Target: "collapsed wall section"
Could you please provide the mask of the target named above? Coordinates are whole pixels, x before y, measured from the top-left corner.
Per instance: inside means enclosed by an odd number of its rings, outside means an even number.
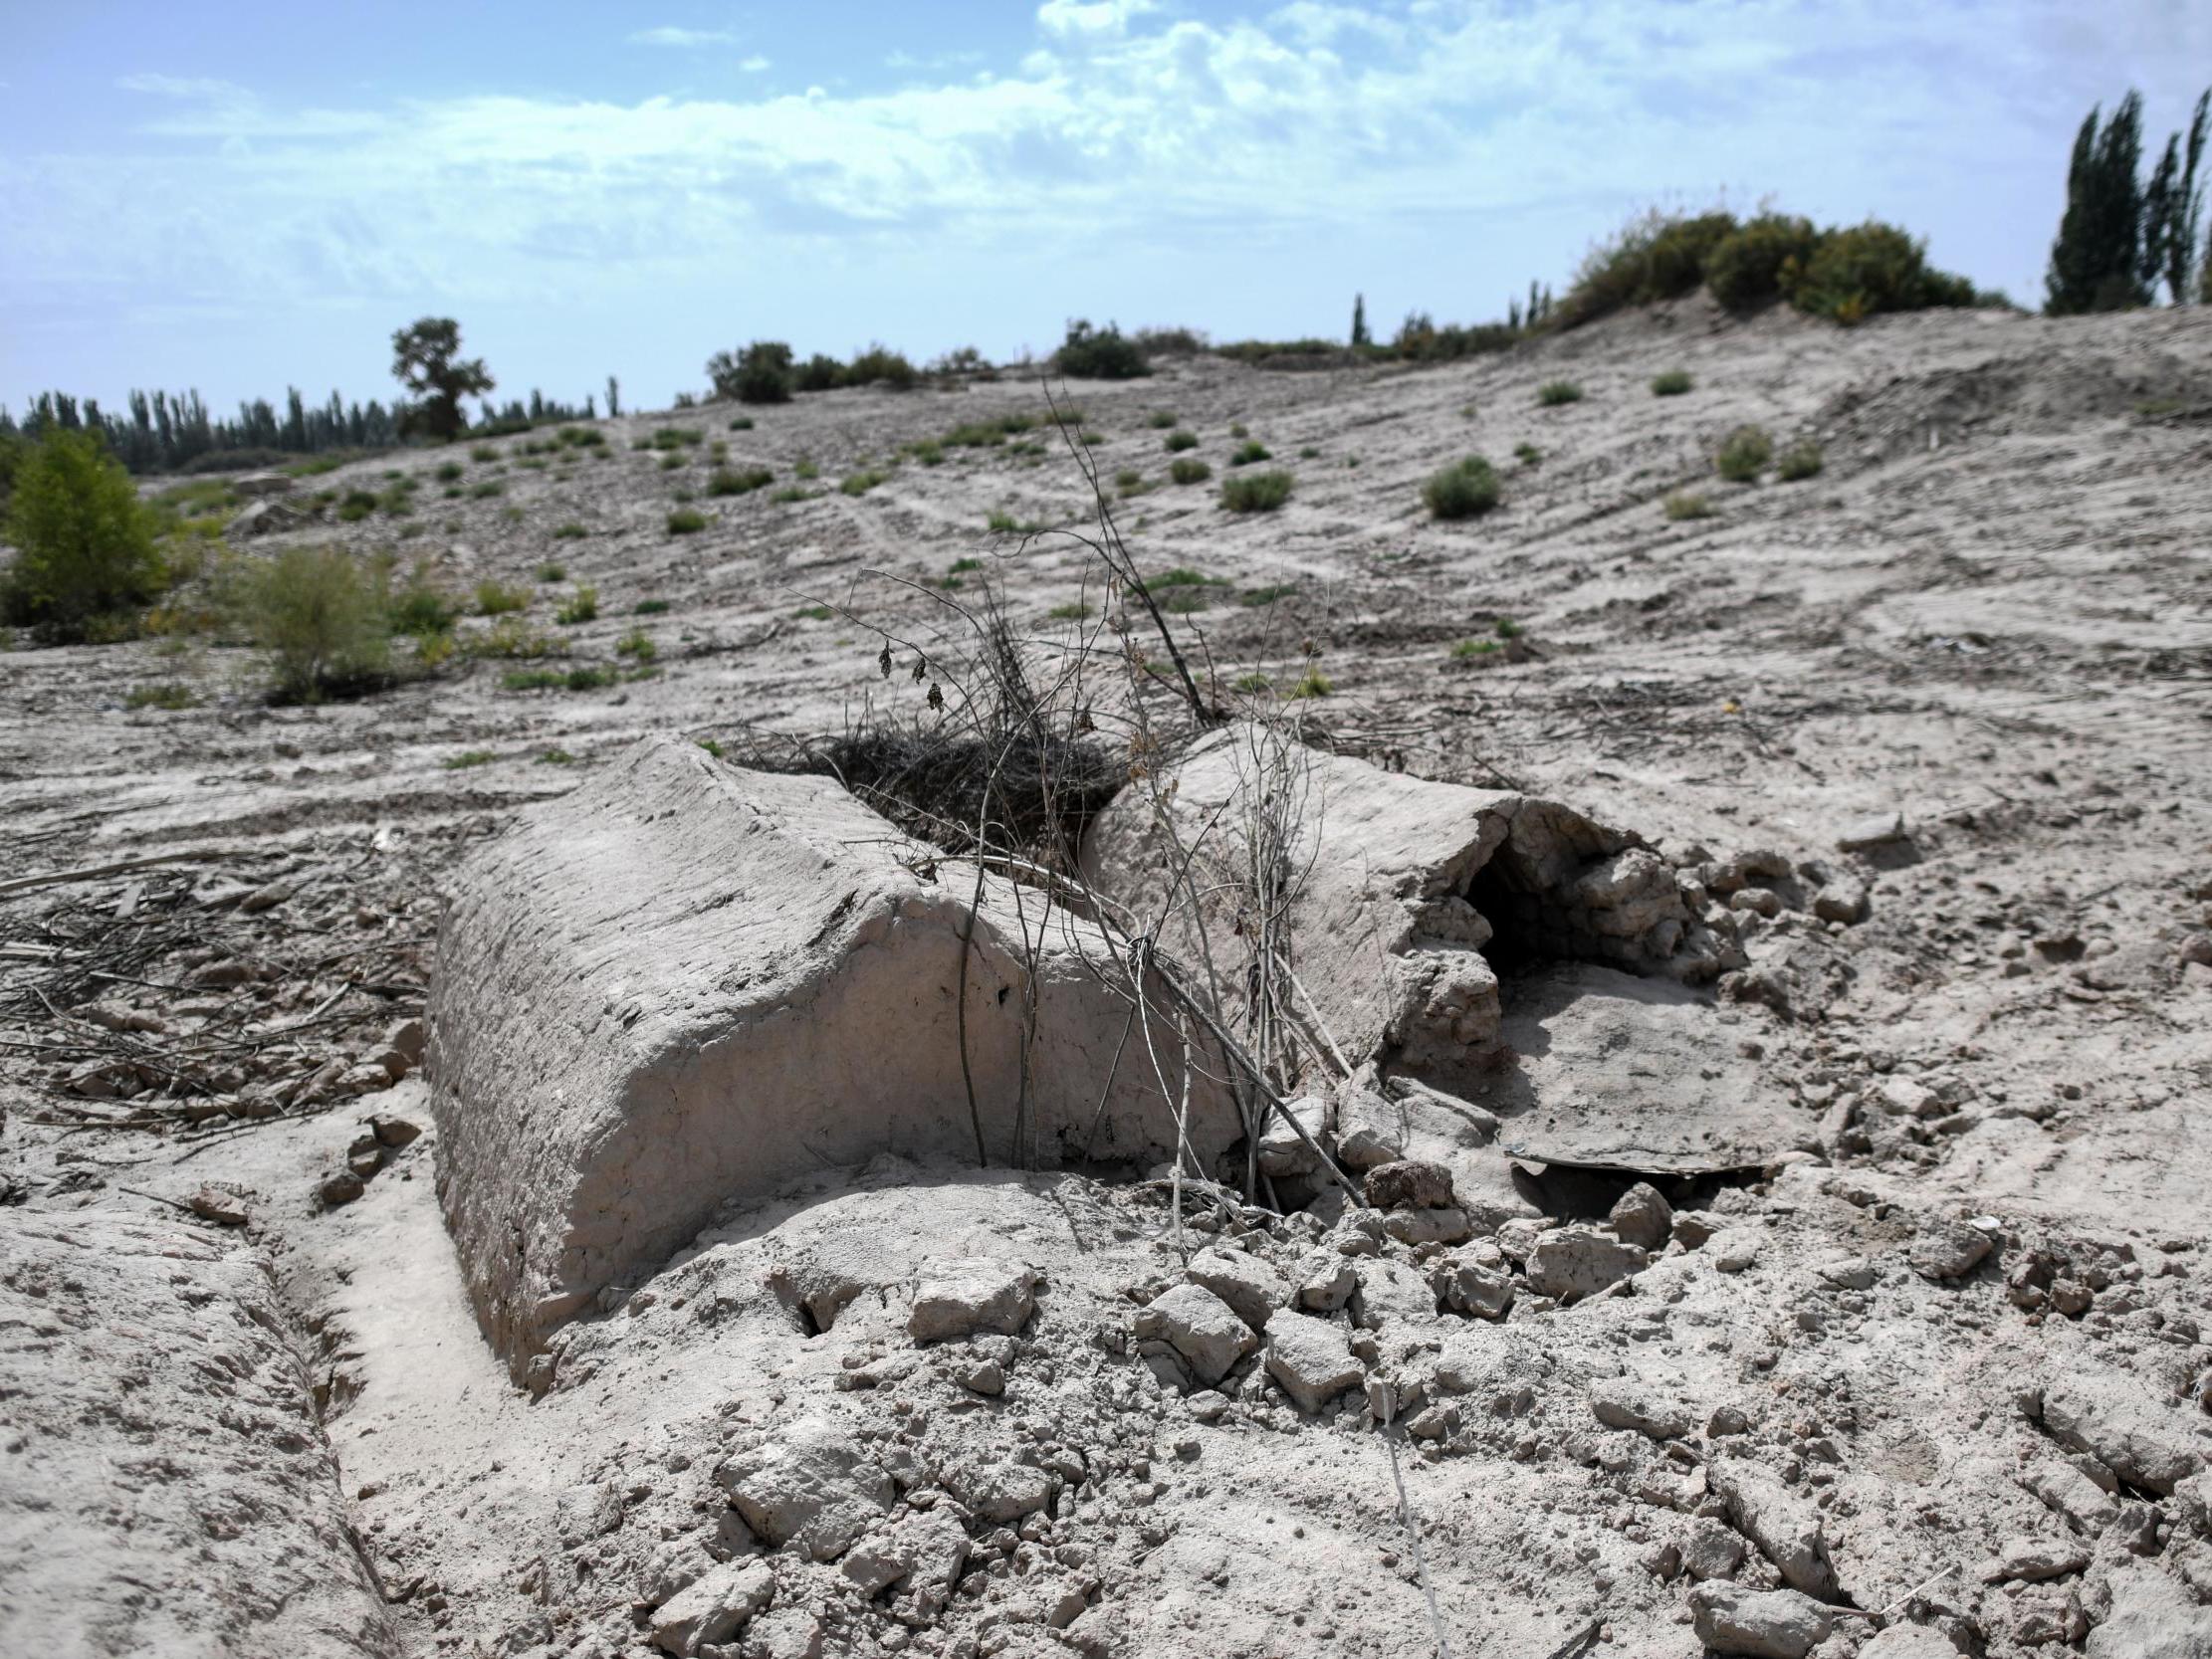
[[[1189,850],[1195,879],[1185,887],[1217,939],[1237,933],[1249,862],[1246,825],[1256,795],[1269,790],[1295,798],[1293,834],[1283,864],[1290,890],[1286,920],[1298,973],[1338,1044],[1354,1062],[1385,1058],[1412,1070],[1446,1074],[1483,1064],[1501,1039],[1497,964],[1534,956],[1585,959],[1691,983],[1714,977],[1728,962],[1732,941],[1717,937],[1689,912],[1672,869],[1638,838],[1548,799],[1413,778],[1353,758],[1300,749],[1283,763],[1279,742],[1254,726],[1235,726],[1210,734],[1159,770],[1149,785],[1125,790],[1091,825],[1082,850],[1086,877],[1098,891],[1142,917],[1168,916],[1163,944],[1191,956],[1201,924],[1189,905],[1164,902]]]
[[[482,1327],[520,1377],[552,1332],[617,1278],[665,1259],[702,1228],[725,1199],[764,1196],[819,1169],[885,1154],[976,1159],[978,1119],[993,1163],[1053,1163],[1084,1154],[1144,1164],[1174,1155],[1181,1079],[1171,1034],[1136,1030],[1108,948],[1090,925],[995,878],[985,880],[963,960],[977,870],[908,840],[828,778],[754,773],[721,763],[687,740],[650,737],[574,793],[536,809],[460,869],[445,898],[430,1005],[429,1075],[438,1127],[438,1190]],[[1192,1089],[1192,1149],[1208,1162],[1242,1133],[1230,1103],[1201,1082]]]

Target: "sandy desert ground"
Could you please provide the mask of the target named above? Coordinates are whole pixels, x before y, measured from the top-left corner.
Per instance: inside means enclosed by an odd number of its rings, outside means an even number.
[[[990,585],[1039,640],[1097,595],[1080,548],[986,523],[1086,524],[1091,497],[1054,433],[901,462],[859,496],[836,481],[969,420],[1044,410],[1036,382],[828,393],[750,413],[722,404],[605,422],[607,456],[540,467],[509,437],[446,498],[430,452],[363,461],[301,489],[421,477],[415,515],[287,532],[531,588],[523,622],[619,675],[590,689],[511,691],[491,658],[358,702],[270,708],[248,650],[152,640],[0,654],[0,1649],[146,1654],[1452,1654],[2204,1655],[2212,1638],[2212,311],[2070,318],[1934,311],[1840,330],[1784,313],[1733,322],[1697,300],[1450,367],[1267,371],[1200,355],[1138,383],[1072,386],[1101,471],[1163,482],[1115,506],[1141,565],[1218,578],[1177,627],[1220,683],[1324,674],[1332,691],[1298,705],[1316,740],[1413,775],[1545,795],[1643,836],[1741,930],[1743,953],[1672,1047],[1599,1055],[1563,1086],[1620,1113],[1685,1082],[1790,1127],[1761,1168],[1660,1179],[1666,1209],[1605,1219],[1631,1176],[1513,1184],[1509,1111],[1464,1242],[1411,1242],[1362,1212],[1224,1209],[1176,1226],[1156,1181],[876,1160],[731,1205],[693,1243],[574,1322],[542,1392],[517,1386],[477,1330],[441,1211],[419,1024],[436,965],[441,886],[466,854],[656,732],[747,745],[840,728],[871,701],[926,720],[920,683],[879,678],[871,625],[958,642],[945,606]],[[1189,1280],[1257,1320],[1297,1303],[1351,1355],[1357,1381],[1309,1411],[1255,1348],[1207,1387],[1152,1308]],[[956,1258],[1022,1269],[1018,1328],[918,1347],[910,1304]],[[706,448],[632,449],[661,427],[696,428],[776,486],[697,503],[706,530],[668,534],[673,491],[702,488]],[[1817,478],[1721,484],[1711,451],[1742,421],[1824,446]],[[1504,506],[1456,524],[1422,510],[1421,480],[1468,452],[1500,465]],[[1234,422],[1297,479],[1278,513],[1221,511]],[[1599,1295],[1553,1294],[1548,1259],[1645,1229],[1648,1256]],[[1198,434],[1213,484],[1168,485],[1159,410]],[[197,707],[127,709],[132,688],[176,683]],[[553,611],[588,582],[598,619],[563,628]],[[1546,970],[1501,966],[1509,1016]],[[1676,522],[1660,500],[1687,488],[1715,512]],[[1565,376],[1587,395],[1543,408],[1536,387]],[[1655,398],[1650,378],[1679,367],[1695,389]],[[1376,1383],[1418,1407],[1376,1422]]]

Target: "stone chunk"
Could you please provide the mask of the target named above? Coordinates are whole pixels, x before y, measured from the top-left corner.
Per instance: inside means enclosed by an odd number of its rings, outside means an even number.
[[[1438,1318],[1436,1293],[1424,1275],[1406,1263],[1385,1257],[1363,1259],[1356,1268],[1359,1284],[1357,1323],[1366,1330],[1379,1331],[1392,1324],[1419,1328],[1434,1325]]]
[[[1659,1439],[1686,1439],[1694,1431],[1695,1417],[1689,1407],[1630,1378],[1602,1378],[1593,1381],[1589,1390],[1592,1409],[1599,1421],[1613,1428],[1631,1430]]]
[[[727,1490],[748,1526],[772,1547],[798,1541],[816,1560],[833,1560],[892,1505],[894,1490],[888,1473],[865,1457],[847,1425],[820,1416],[800,1419],[753,1459],[722,1465],[714,1478]]]
[[[695,1659],[707,1645],[724,1643],[741,1631],[772,1600],[775,1586],[774,1573],[766,1562],[756,1557],[716,1564],[655,1610],[651,1623],[653,1642],[665,1653],[681,1659]]]
[[[1275,1177],[1315,1173],[1321,1166],[1312,1148],[1280,1114],[1271,1113],[1257,1141],[1256,1153],[1260,1170]],[[1285,1103],[1289,1114],[1317,1143],[1327,1129],[1327,1102],[1319,1096],[1302,1096]]]
[[[1297,1296],[1298,1306],[1315,1312],[1332,1313],[1344,1308],[1358,1288],[1358,1279],[1352,1262],[1334,1254],[1314,1257],[1305,1267]]]
[[[1566,1303],[1597,1293],[1649,1266],[1648,1252],[1593,1227],[1579,1225],[1549,1230],[1540,1236],[1527,1257],[1526,1274],[1532,1290]]]
[[[1667,1244],[1674,1213],[1663,1196],[1648,1182],[1638,1181],[1612,1207],[1608,1220],[1617,1236],[1624,1242],[1648,1251],[1658,1251]]]
[[[1400,1158],[1369,1169],[1364,1181],[1364,1193],[1369,1203],[1384,1211],[1401,1206],[1417,1208],[1441,1208],[1451,1204],[1453,1194],[1451,1172],[1439,1163]]]
[[[1850,821],[1840,828],[1835,839],[1837,850],[1847,852],[1862,852],[1903,840],[1907,833],[1902,813],[1889,812],[1870,815]]]
[[[1937,1221],[1921,1230],[1908,1248],[1908,1261],[1916,1272],[1932,1280],[1949,1280],[1963,1277],[1988,1256],[1992,1247],[1988,1234],[1962,1220]]]
[[[1255,1331],[1263,1328],[1272,1312],[1288,1300],[1287,1288],[1273,1268],[1258,1258],[1244,1252],[1214,1248],[1202,1252],[1186,1266],[1186,1279],[1213,1292]]]
[[[1765,1236],[1759,1229],[1751,1227],[1731,1227],[1714,1234],[1709,1241],[1713,1263],[1717,1271],[1728,1274],[1743,1273],[1756,1263],[1763,1250]]]
[[[1217,1294],[1199,1284],[1186,1284],[1169,1289],[1136,1316],[1133,1329],[1137,1338],[1166,1340],[1190,1365],[1197,1380],[1205,1387],[1217,1382],[1258,1344],[1252,1327]]]
[[[2052,1579],[2082,1570],[2089,1562],[2088,1551],[2070,1542],[2042,1541],[2021,1537],[2005,1540],[1997,1556],[1981,1565],[1977,1574],[1986,1582],[2017,1580],[2034,1582]]]
[[[1501,1318],[1510,1308],[1514,1295],[1514,1281],[1500,1254],[1492,1247],[1486,1250],[1457,1251],[1437,1259],[1431,1265],[1430,1283],[1441,1301],[1455,1312],[1487,1319]]]
[[[2103,1375],[2078,1374],[2045,1387],[2042,1403],[2043,1426],[2065,1444],[2096,1456],[2122,1480],[2161,1495],[2171,1494],[2176,1484],[2206,1466],[2203,1457],[2188,1443],[2188,1431],[2177,1414],[2162,1412],[2133,1386]]]
[[[1034,1269],[979,1258],[966,1258],[933,1264],[929,1275],[917,1288],[908,1323],[909,1334],[918,1344],[951,1341],[984,1332],[1011,1335],[1019,1331],[1034,1312],[1033,1290],[1040,1277]]]
[[[1828,1553],[1820,1512],[1764,1468],[1737,1458],[1715,1458],[1707,1464],[1707,1478],[1713,1492],[1724,1502],[1730,1522],[1762,1552],[1792,1587],[1814,1596],[1832,1598],[1839,1590]]]
[[[1688,1597],[1695,1635],[1712,1653],[1754,1659],[1802,1659],[1827,1638],[1835,1623],[1832,1609],[1795,1590],[1756,1591],[1716,1579],[1693,1587]]]
[[[1746,1553],[1745,1541],[1731,1529],[1716,1520],[1699,1518],[1691,1520],[1680,1548],[1682,1568],[1696,1581],[1731,1577],[1740,1565]]]
[[[1267,1371],[1302,1410],[1310,1415],[1339,1394],[1362,1382],[1365,1371],[1351,1353],[1345,1334],[1338,1325],[1282,1309],[1269,1318],[1265,1331]]]
[[[1813,913],[1820,921],[1854,925],[1863,921],[1868,913],[1869,903],[1867,888],[1859,882],[1847,879],[1837,879],[1823,886],[1813,898]]]
[[[1405,1157],[1406,1130],[1404,1109],[1373,1092],[1347,1087],[1339,1095],[1337,1129],[1339,1161],[1350,1170],[1368,1170]]]
[[[1381,1221],[1386,1235],[1411,1248],[1431,1244],[1460,1244],[1472,1236],[1473,1224],[1465,1211],[1455,1205],[1441,1208],[1420,1209],[1401,1208],[1386,1212]]]

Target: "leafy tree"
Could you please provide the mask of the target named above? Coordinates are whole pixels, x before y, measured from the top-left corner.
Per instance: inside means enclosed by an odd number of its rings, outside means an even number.
[[[160,591],[164,572],[154,544],[151,520],[126,473],[95,434],[53,427],[26,448],[16,466],[9,506],[8,534],[19,551],[4,588],[4,608],[11,620],[68,634],[80,633],[93,618],[148,601]]]
[[[393,335],[393,375],[420,400],[402,416],[402,431],[419,430],[441,440],[450,440],[466,429],[467,420],[460,403],[462,396],[490,392],[496,384],[481,359],[456,360],[460,347],[460,325],[452,318],[424,317]]]
[[[1149,376],[1152,371],[1142,349],[1111,323],[1103,329],[1094,329],[1087,319],[1074,319],[1068,323],[1066,335],[1054,358],[1058,371],[1072,378],[1125,379]]]
[[[1350,343],[1355,350],[1372,345],[1372,338],[1366,317],[1363,293],[1355,296],[1355,307],[1352,319]]]
[[[2145,196],[2144,259],[2140,274],[2145,288],[2153,292],[2162,281],[2173,304],[2185,304],[2193,295],[2191,279],[2199,261],[2198,238],[2204,198],[2198,175],[2208,134],[2212,132],[2212,89],[2198,99],[2185,141],[2179,134],[2170,135]]]
[[[782,341],[754,341],[737,353],[718,351],[709,360],[705,368],[718,398],[734,398],[752,404],[788,402],[791,396],[791,347]]]
[[[2137,177],[2141,150],[2141,100],[2132,90],[2108,118],[2100,123],[2100,110],[2094,107],[2078,133],[2070,161],[2066,210],[2053,246],[2047,277],[2046,312],[2072,315],[2147,304],[2148,290],[2142,279],[2145,192]]]

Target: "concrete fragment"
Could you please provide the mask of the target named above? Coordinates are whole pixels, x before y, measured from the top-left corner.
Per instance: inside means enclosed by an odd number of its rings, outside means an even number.
[[[1385,1256],[1361,1260],[1356,1268],[1359,1281],[1357,1323],[1366,1330],[1377,1331],[1393,1325],[1421,1328],[1434,1326],[1438,1319],[1436,1294],[1428,1279],[1411,1265]]]
[[[1689,1437],[1695,1426],[1695,1415],[1687,1405],[1632,1378],[1602,1378],[1591,1382],[1590,1399],[1594,1415],[1609,1427],[1631,1430],[1659,1439],[1683,1439]]]
[[[1007,886],[988,879],[966,953],[973,875],[903,838],[829,779],[750,773],[721,763],[687,740],[649,737],[572,793],[536,807],[461,867],[444,902],[426,1053],[438,1130],[438,1188],[481,1325],[518,1375],[553,1331],[616,1278],[666,1258],[730,1199],[765,1194],[800,1175],[878,1155],[977,1157],[969,1085],[991,1158],[1007,1158],[1017,1114],[1025,1124],[1022,1158],[1060,1148],[1144,1164],[1175,1155],[1178,1042],[1162,1032],[1168,1095],[1150,1066],[1114,1065],[1129,1007],[1112,982],[1109,948],[1086,922],[1056,914],[1040,924],[1033,893],[1018,917]],[[1240,1134],[1231,1102],[1201,1077],[1192,1089],[1191,1145],[1207,1166]],[[967,1069],[958,1029],[965,1001]],[[1025,1021],[1036,1033],[1022,1065]]]
[[[1706,1474],[1712,1490],[1724,1503],[1730,1522],[1761,1551],[1793,1588],[1824,1599],[1839,1593],[1819,1510],[1784,1486],[1774,1474],[1741,1458],[1725,1457],[1709,1461]]]
[[[1456,1206],[1428,1209],[1399,1208],[1384,1213],[1381,1224],[1386,1235],[1410,1247],[1434,1244],[1454,1244],[1463,1242],[1473,1235],[1473,1224],[1466,1211]]]
[[[1403,1205],[1418,1208],[1440,1208],[1452,1203],[1452,1178],[1449,1170],[1438,1163],[1413,1159],[1399,1159],[1368,1169],[1363,1185],[1364,1194],[1370,1204],[1384,1210]]]
[[[1337,1108],[1338,1161],[1349,1170],[1367,1170],[1405,1157],[1408,1129],[1404,1107],[1371,1090],[1348,1087],[1339,1094]]]
[[[1172,1287],[1137,1315],[1133,1328],[1138,1338],[1165,1340],[1186,1359],[1201,1386],[1212,1386],[1257,1345],[1254,1329],[1215,1292],[1197,1283]]]
[[[1792,1589],[1758,1591],[1717,1580],[1694,1586],[1688,1597],[1696,1637],[1715,1654],[1762,1659],[1802,1659],[1828,1637],[1835,1620],[1829,1607]]]
[[[1988,1256],[1992,1246],[1987,1234],[1963,1221],[1946,1220],[1935,1222],[1923,1228],[1908,1247],[1908,1260],[1915,1271],[1932,1280],[1949,1280],[1963,1277]]]
[[[266,1257],[241,1239],[177,1217],[156,1219],[101,1207],[52,1212],[0,1205],[0,1414],[6,1421],[5,1475],[0,1477],[0,1653],[31,1655],[282,1655],[305,1659],[394,1659],[402,1648],[352,1537],[332,1450]]]
[[[1187,1279],[1212,1291],[1255,1331],[1262,1328],[1273,1311],[1288,1301],[1288,1290],[1278,1273],[1266,1261],[1245,1252],[1215,1248],[1200,1252],[1185,1268]]]
[[[1280,1113],[1270,1115],[1257,1141],[1256,1151],[1259,1168],[1268,1175],[1278,1177],[1317,1173],[1321,1166],[1306,1139],[1300,1137]],[[1304,1095],[1285,1103],[1289,1114],[1316,1143],[1327,1132],[1328,1103],[1323,1096]]]
[[[1648,1182],[1638,1181],[1613,1206],[1608,1219],[1618,1237],[1649,1252],[1662,1248],[1668,1242],[1673,1213],[1663,1196]]]
[[[1034,1311],[1033,1290],[1040,1277],[1034,1269],[981,1258],[967,1258],[936,1264],[917,1289],[908,1324],[909,1333],[917,1343],[945,1342],[985,1332],[1012,1335],[1020,1330]]]
[[[1529,1284],[1537,1293],[1563,1301],[1573,1301],[1596,1293],[1644,1269],[1649,1263],[1647,1252],[1594,1227],[1579,1225],[1548,1230],[1537,1241],[1527,1257],[1526,1272]]]
[[[1333,1253],[1315,1259],[1307,1265],[1299,1286],[1297,1301],[1300,1307],[1316,1312],[1333,1313],[1343,1308],[1358,1289],[1357,1273],[1350,1261]]]
[[[879,1519],[893,1502],[893,1483],[882,1468],[867,1458],[844,1424],[817,1415],[793,1422],[757,1455],[718,1467],[714,1478],[729,1494],[749,1528],[774,1547],[797,1540],[816,1560],[835,1560],[855,1537]]]
[[[715,1564],[655,1610],[651,1622],[652,1640],[663,1652],[681,1659],[695,1659],[707,1645],[724,1643],[737,1634],[772,1601],[775,1586],[774,1574],[764,1560],[751,1558]]]
[[[1487,1254],[1470,1251],[1457,1251],[1437,1259],[1431,1266],[1430,1281],[1438,1298],[1455,1312],[1487,1319],[1501,1318],[1510,1308],[1514,1293],[1514,1281],[1500,1254],[1491,1249]]]
[[[1158,771],[1155,788],[1128,790],[1091,821],[1082,854],[1091,885],[1139,914],[1170,916],[1165,944],[1189,956],[1194,924],[1184,911],[1158,903],[1182,863],[1165,849],[1198,847],[1200,862],[1232,862],[1238,799],[1284,765],[1298,773],[1301,813],[1285,856],[1304,875],[1284,921],[1300,944],[1300,976],[1344,1053],[1357,1065],[1388,1047],[1406,1070],[1453,1075],[1486,1058],[1498,1042],[1499,984],[1482,949],[1504,933],[1525,952],[1596,959],[1687,979],[1710,978],[1722,965],[1712,936],[1685,911],[1671,870],[1631,835],[1603,826],[1557,803],[1517,794],[1426,781],[1351,758],[1288,745],[1263,726],[1238,725],[1213,731]],[[1230,937],[1236,894],[1226,883],[1205,885],[1219,937]]]
[[[1284,1309],[1269,1319],[1265,1331],[1267,1371],[1302,1410],[1310,1415],[1338,1394],[1361,1383],[1365,1371],[1353,1356],[1341,1326]]]
[[[2044,1388],[2041,1417],[2045,1428],[2064,1444],[2096,1456],[2123,1481],[2162,1495],[2170,1494],[2177,1483],[2205,1467],[2205,1459],[2191,1446],[2185,1417],[2160,1409],[2131,1382],[2102,1373],[2077,1372]]]

